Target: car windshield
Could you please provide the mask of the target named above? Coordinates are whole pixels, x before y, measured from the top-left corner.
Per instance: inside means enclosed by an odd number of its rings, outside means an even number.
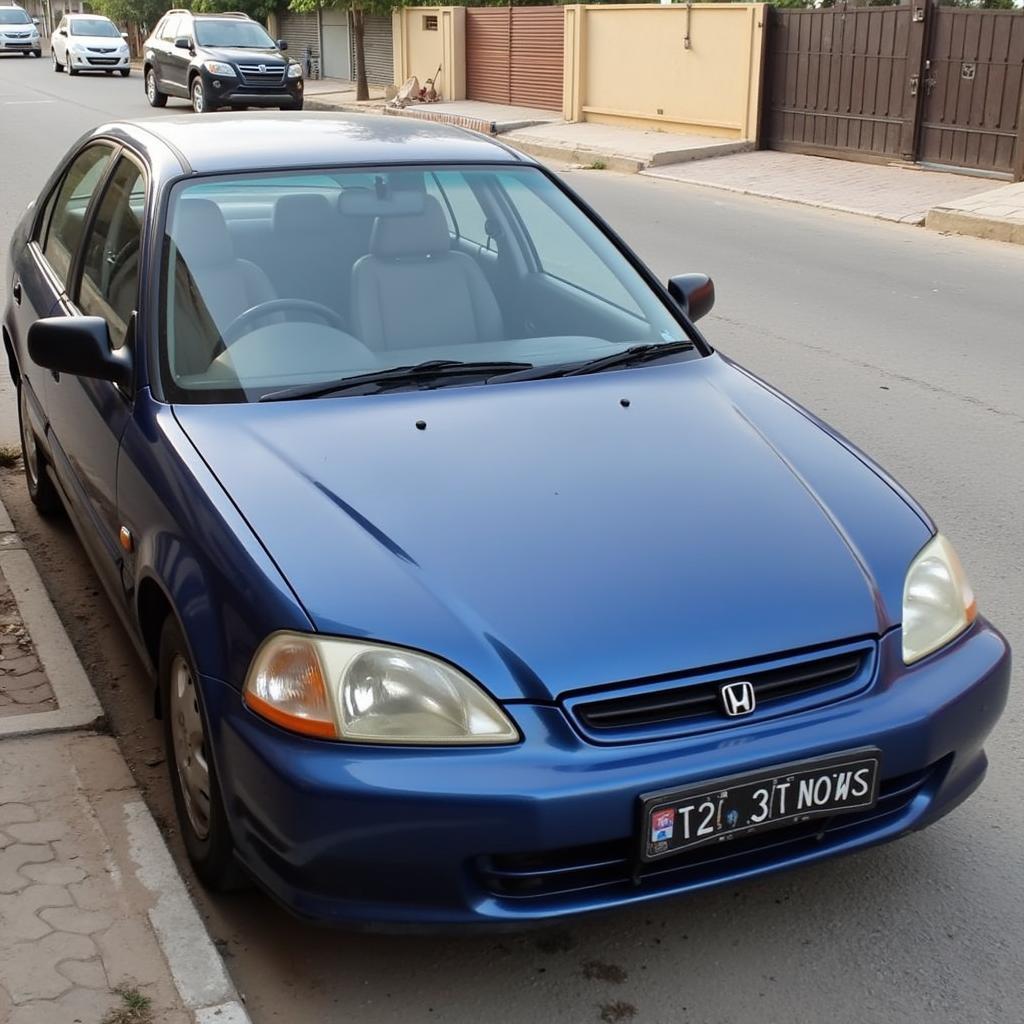
[[[200,45],[214,47],[263,48],[274,48],[275,44],[263,28],[255,22],[247,20],[219,19],[197,19],[195,23],[196,40]]]
[[[17,8],[0,8],[0,24],[11,25],[32,24],[31,20],[24,10]]]
[[[586,364],[644,344],[679,352],[687,336],[679,320],[604,232],[541,169],[509,166],[446,167],[212,177],[178,183],[172,192],[164,241],[160,353],[164,391],[171,400],[190,402],[257,401],[272,393],[423,364],[474,364],[414,385],[435,387],[471,382],[478,363],[481,373]]]
[[[112,22],[104,18],[92,18],[88,19],[73,19],[70,23],[70,33],[74,36],[103,37],[120,37],[121,33]]]

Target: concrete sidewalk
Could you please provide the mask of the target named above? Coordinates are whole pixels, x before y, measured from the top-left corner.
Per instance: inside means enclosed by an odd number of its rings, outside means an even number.
[[[911,166],[872,164],[763,150],[684,165],[646,170],[647,175],[676,181],[905,223],[921,225],[932,207],[978,195],[993,188],[993,180],[946,172],[924,171]]]
[[[929,210],[924,224],[930,229],[1010,242],[1024,245],[1024,182],[1018,182],[971,195],[963,199],[945,202]]]
[[[113,738],[102,735],[103,717],[100,705],[27,552],[22,547],[5,510],[0,503],[0,1024],[248,1024],[249,1020]]]

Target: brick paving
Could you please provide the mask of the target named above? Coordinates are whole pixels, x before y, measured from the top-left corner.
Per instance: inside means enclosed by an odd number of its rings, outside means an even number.
[[[181,1004],[165,960],[146,916],[153,897],[138,884],[126,855],[125,804],[138,799],[137,791],[113,740],[103,736],[66,734],[4,740],[0,745],[0,1024],[101,1024],[107,1014],[123,1006],[117,988],[133,989],[150,1000],[152,1024],[185,1024],[193,1019]]]
[[[923,224],[928,211],[933,207],[991,191],[994,186],[993,180],[946,172],[925,171],[909,166],[872,164],[764,150],[650,169],[642,173],[651,176],[857,214],[909,224]]]
[[[0,717],[54,710],[57,706],[52,689],[41,664],[31,639],[24,625],[8,583],[0,571]]]

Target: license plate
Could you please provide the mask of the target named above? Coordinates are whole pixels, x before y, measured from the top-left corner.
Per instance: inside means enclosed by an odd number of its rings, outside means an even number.
[[[759,771],[641,796],[641,860],[650,861],[701,845],[725,841],[782,826],[871,807],[877,800],[880,752],[872,747],[770,768]]]

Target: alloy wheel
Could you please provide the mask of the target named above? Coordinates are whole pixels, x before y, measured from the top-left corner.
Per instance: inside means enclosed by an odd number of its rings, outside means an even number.
[[[199,115],[205,112],[205,92],[201,78],[197,77],[193,83],[192,92],[192,103],[194,111]]]
[[[170,676],[169,709],[175,766],[188,819],[197,838],[205,839],[209,833],[211,808],[210,789],[210,776],[204,727],[194,676],[184,657],[178,653],[172,662]]]

